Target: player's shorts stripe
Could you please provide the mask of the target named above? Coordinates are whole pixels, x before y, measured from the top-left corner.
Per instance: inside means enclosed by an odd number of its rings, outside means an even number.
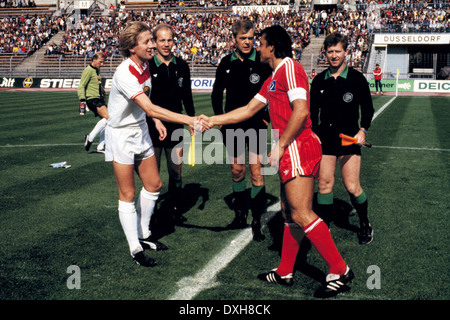
[[[291,157],[292,169],[292,177],[296,177],[297,170],[299,170],[300,174],[304,176],[304,172],[301,166],[299,151],[298,149],[296,140],[293,140],[289,145],[289,152]]]

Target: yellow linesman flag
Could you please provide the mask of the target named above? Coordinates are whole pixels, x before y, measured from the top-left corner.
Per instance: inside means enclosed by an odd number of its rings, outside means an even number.
[[[399,75],[399,69],[397,67],[397,75]]]
[[[188,157],[188,164],[192,166],[196,165],[195,164],[195,134],[192,134],[191,136],[191,140]]]

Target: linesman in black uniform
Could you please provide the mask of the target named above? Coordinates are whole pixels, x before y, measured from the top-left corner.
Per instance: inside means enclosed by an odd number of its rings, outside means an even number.
[[[347,37],[337,33],[333,33],[324,40],[324,47],[327,59],[330,67],[316,76],[312,81],[310,95],[311,99],[310,110],[313,130],[319,135],[322,143],[322,157],[319,174],[318,212],[326,219],[331,217],[333,209],[333,190],[337,160],[339,161],[342,178],[345,187],[350,196],[352,204],[356,210],[360,220],[360,229],[358,236],[360,244],[367,244],[373,241],[373,230],[368,219],[368,203],[366,194],[362,188],[360,182],[361,156],[361,147],[364,143],[373,117],[374,111],[369,85],[363,74],[348,66],[344,61],[348,51],[347,47],[348,43]],[[357,138],[358,143],[348,146],[341,146],[340,132],[341,133]]]
[[[251,192],[250,206],[252,213],[252,222],[253,240],[262,241],[264,236],[261,230],[260,217],[265,210],[266,202],[266,194],[264,177],[261,173],[261,160],[258,155],[266,154],[266,148],[261,148],[258,134],[256,135],[257,143],[251,142],[251,131],[257,134],[259,129],[267,129],[269,119],[267,110],[263,110],[245,122],[233,125],[226,125],[221,128],[223,141],[226,147],[231,164],[232,187],[234,198],[235,219],[226,227],[233,229],[246,228],[248,211],[247,206],[245,172],[246,174],[245,151],[248,147],[250,175],[252,185]],[[218,115],[232,110],[247,104],[259,91],[264,82],[272,72],[269,65],[261,63],[259,54],[253,46],[255,37],[253,23],[249,20],[241,20],[233,23],[232,28],[233,40],[236,50],[222,59],[217,69],[211,97],[214,114]],[[223,106],[223,98],[224,90],[226,90],[225,106]],[[240,134],[236,129],[243,129],[244,133]],[[243,137],[244,135],[246,146],[243,146]],[[267,146],[265,140],[261,145]]]
[[[170,25],[166,24],[160,24],[153,29],[153,37],[156,47],[156,54],[149,62],[152,85],[151,95],[150,98],[153,103],[174,112],[182,113],[183,105],[187,115],[194,116],[195,112],[191,88],[191,83],[190,72],[188,64],[180,58],[173,55],[172,50],[174,43],[174,32]],[[166,137],[162,141],[156,126],[161,124],[160,120],[147,117],[149,131],[153,144],[158,165],[160,169],[162,151],[164,150],[166,159],[169,178],[168,189],[168,198],[169,208],[176,223],[181,223],[186,220],[180,213],[182,178],[182,165],[183,149],[182,147],[183,135],[179,134],[183,131],[183,125],[166,122],[162,122],[167,131]]]

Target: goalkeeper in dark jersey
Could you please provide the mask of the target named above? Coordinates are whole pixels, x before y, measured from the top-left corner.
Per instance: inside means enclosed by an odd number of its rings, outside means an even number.
[[[96,136],[100,134],[100,139],[97,148],[97,152],[104,153],[105,147],[105,143],[104,130],[107,124],[108,114],[107,107],[105,101],[105,92],[101,81],[100,70],[104,63],[105,59],[103,52],[98,52],[93,55],[91,64],[85,68],[82,73],[79,85],[77,91],[80,102],[80,114],[84,115],[87,108],[92,111],[95,117],[100,117],[101,119],[94,127],[92,131],[85,135],[85,150],[88,151]]]

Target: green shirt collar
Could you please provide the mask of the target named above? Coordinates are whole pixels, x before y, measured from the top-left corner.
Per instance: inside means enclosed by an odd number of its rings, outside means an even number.
[[[154,58],[156,66],[158,67],[164,62],[161,62],[157,56],[156,54],[154,57]],[[172,56],[170,62],[171,62],[175,64],[176,64],[176,61],[175,56]]]
[[[348,66],[346,63],[345,66],[344,70],[340,73],[339,77],[341,77],[345,79],[347,79],[348,71]],[[330,70],[331,69],[328,69],[325,75],[325,80],[326,80],[331,77],[332,77]]]
[[[248,56],[248,60],[255,61],[256,57],[256,50],[253,48],[251,53],[249,57]],[[237,51],[234,51],[231,56],[230,62],[231,61],[233,61],[240,58],[238,56],[236,52]]]

